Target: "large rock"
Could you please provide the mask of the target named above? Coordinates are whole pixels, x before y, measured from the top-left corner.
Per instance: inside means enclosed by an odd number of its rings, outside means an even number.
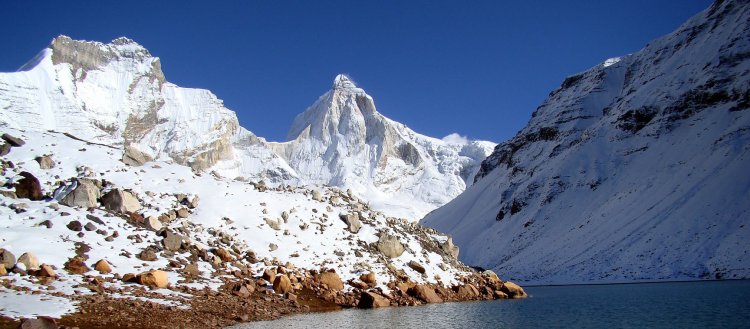
[[[316,201],[323,202],[323,198],[320,192],[316,190],[313,190],[312,193],[312,199]]]
[[[275,230],[280,230],[281,228],[281,222],[278,220],[276,220],[268,218],[264,218],[265,221],[268,226]]]
[[[29,199],[35,201],[42,200],[43,196],[41,185],[38,179],[32,174],[25,171],[20,173],[23,178],[19,180],[15,183],[15,193],[18,198],[24,198]]]
[[[117,188],[108,192],[101,197],[101,204],[108,210],[120,213],[124,213],[135,212],[141,209],[142,207],[139,201],[132,193]]]
[[[376,283],[376,274],[373,272],[369,272],[364,274],[363,273],[360,277],[360,280],[370,286],[374,286]]]
[[[13,269],[16,263],[16,258],[14,254],[8,250],[4,249],[0,249],[0,261],[4,267],[5,269],[9,270]]]
[[[452,239],[452,237],[448,237],[447,241],[440,246],[443,251],[454,259],[458,259],[459,251],[459,247],[454,245]]]
[[[363,291],[360,296],[360,299],[357,307],[365,309],[371,308],[375,308],[386,307],[390,306],[390,301],[386,298],[374,292]]]
[[[35,319],[23,319],[20,324],[18,328],[21,329],[57,329],[58,325],[54,319],[47,317],[39,317]]]
[[[125,146],[123,155],[121,161],[126,164],[132,166],[140,166],[154,159],[151,156],[133,147],[128,145],[129,146]]]
[[[76,187],[61,200],[60,203],[71,207],[76,207],[89,208],[97,206],[97,200],[100,196],[100,189],[91,180],[83,179],[76,179]]]
[[[37,156],[35,159],[38,163],[41,169],[50,169],[55,167],[55,163],[53,159],[48,155],[43,155],[45,156]]]
[[[163,244],[165,248],[166,249],[170,251],[177,251],[181,249],[184,238],[182,236],[171,231],[166,231],[166,235],[162,241]]]
[[[360,221],[358,213],[354,212],[347,214],[340,214],[340,218],[347,224],[347,229],[352,233],[356,234],[361,229],[362,225],[361,221]]]
[[[338,291],[343,289],[344,287],[343,283],[341,279],[337,273],[333,272],[324,272],[318,275],[318,282],[326,285],[330,289]]]
[[[145,219],[145,226],[150,230],[154,231],[158,231],[162,229],[163,225],[161,221],[155,216],[149,216],[149,217]]]
[[[0,143],[0,156],[4,156],[10,153],[12,147],[10,144],[3,142],[4,143]]]
[[[425,285],[416,285],[408,290],[409,295],[419,299],[427,303],[442,303],[443,301],[437,294],[433,288],[429,286]]]
[[[95,265],[94,269],[99,272],[103,274],[111,273],[112,271],[110,264],[105,260],[104,259],[100,259]]]
[[[37,274],[37,275],[43,277],[49,277],[53,278],[57,277],[57,275],[53,268],[49,265],[45,264],[42,264]]]
[[[167,273],[163,271],[159,270],[153,270],[141,274],[137,276],[137,282],[142,285],[160,288],[166,288],[169,284]]]
[[[1,138],[10,145],[14,147],[19,147],[24,145],[26,143],[21,139],[13,136],[6,133],[3,133],[0,137]]]
[[[505,293],[511,298],[526,298],[527,296],[525,292],[521,287],[514,283],[510,281],[505,281],[502,286],[500,290],[501,291]]]
[[[18,258],[17,263],[21,263],[24,264],[25,268],[28,270],[38,270],[40,266],[37,256],[30,252],[27,252],[23,254]]]
[[[406,264],[411,268],[417,272],[421,274],[425,274],[426,270],[422,265],[417,262],[413,260]]]
[[[403,245],[396,236],[391,235],[387,234],[382,234],[377,243],[377,248],[381,253],[387,257],[391,258],[395,258],[400,256],[405,251],[405,247]]]
[[[278,275],[273,282],[273,288],[276,293],[280,294],[284,294],[292,291],[292,285],[287,275]]]
[[[465,284],[460,286],[455,290],[460,297],[465,298],[469,298],[469,299],[478,297],[480,293],[478,289],[472,284]]]

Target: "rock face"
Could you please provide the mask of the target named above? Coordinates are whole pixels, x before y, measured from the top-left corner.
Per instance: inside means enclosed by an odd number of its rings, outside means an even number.
[[[356,307],[366,309],[370,308],[377,308],[386,307],[390,306],[390,301],[386,298],[374,292],[363,291],[360,296],[359,302]]]
[[[343,283],[341,279],[337,273],[333,272],[324,272],[318,275],[318,280],[321,284],[325,284],[330,289],[338,291],[343,289],[344,287]]]
[[[101,198],[101,203],[107,210],[123,213],[135,212],[141,209],[141,205],[137,198],[130,192],[121,190],[116,188],[103,195]]]
[[[748,135],[750,120],[748,94],[750,62],[750,32],[750,8],[746,1],[718,1],[686,22],[672,33],[653,41],[636,53],[612,59],[565,79],[534,112],[527,126],[511,139],[499,145],[484,162],[474,184],[454,200],[425,217],[421,223],[451,235],[462,250],[462,262],[491,269],[502,269],[504,275],[519,281],[542,283],[580,283],[640,280],[692,280],[719,277],[750,277],[750,244],[744,243],[749,236],[745,228],[750,227],[748,208],[750,176],[745,173],[750,166]]]
[[[353,213],[345,214],[341,214],[340,217],[347,225],[347,228],[350,232],[355,234],[358,233],[362,226],[362,224],[360,220],[359,219],[359,215],[355,212]]]
[[[163,271],[159,270],[153,270],[141,274],[137,276],[137,280],[139,284],[160,288],[164,288],[168,287],[169,283],[167,274]]]
[[[100,190],[94,183],[89,180],[81,179],[77,179],[74,183],[76,187],[61,200],[60,203],[71,207],[76,207],[89,208],[97,206],[97,201],[100,196]]]
[[[29,199],[33,201],[42,200],[43,196],[41,185],[38,179],[32,174],[24,171],[19,174],[22,178],[16,182],[15,186],[15,193],[18,198],[24,198]]]
[[[376,245],[378,250],[386,256],[386,257],[393,258],[399,257],[405,251],[405,247],[403,245],[396,236],[384,234],[379,239]]]

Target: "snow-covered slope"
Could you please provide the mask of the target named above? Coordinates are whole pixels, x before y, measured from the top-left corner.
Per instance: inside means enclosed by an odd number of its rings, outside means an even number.
[[[465,189],[466,181],[470,183],[478,170],[479,164],[491,151],[495,144],[488,142],[474,141],[463,144],[455,144],[418,134],[402,124],[392,121],[377,112],[373,99],[343,74],[335,78],[332,90],[321,96],[317,102],[296,117],[288,135],[289,142],[274,145],[302,179],[307,182],[341,187],[349,189],[366,200],[375,208],[406,218],[419,218],[434,208],[447,202]]]
[[[747,1],[719,1],[686,22],[674,32],[652,42],[639,52],[604,62],[585,72],[568,77],[533,114],[527,126],[513,138],[497,146],[492,155],[484,162],[474,184],[451,202],[426,216],[421,223],[452,235],[462,250],[462,260],[473,265],[500,270],[511,278],[527,282],[558,283],[696,279],[750,277],[750,174],[750,31],[750,8]]]
[[[0,126],[39,131],[54,130],[121,149],[123,162],[137,166],[155,159],[189,166],[197,171],[213,171],[230,178],[262,179],[270,184],[290,184],[295,185],[324,184],[352,190],[356,194],[371,201],[372,206],[395,216],[417,219],[459,194],[478,170],[478,165],[491,151],[495,144],[488,142],[474,142],[455,144],[417,134],[403,125],[385,118],[376,111],[372,99],[343,75],[337,76],[333,88],[296,119],[290,133],[290,142],[270,143],[239,126],[235,113],[224,107],[222,101],[207,90],[182,88],[166,81],[158,58],[130,39],[120,37],[109,44],[74,40],[61,35],[17,73],[0,73]]]

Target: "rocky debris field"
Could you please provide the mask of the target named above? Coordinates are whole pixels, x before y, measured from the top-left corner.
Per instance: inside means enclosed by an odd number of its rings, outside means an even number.
[[[350,307],[370,308],[456,301],[526,297],[522,289],[489,271],[479,273],[457,261],[459,250],[447,236],[404,219],[386,217],[349,192],[327,187],[270,185],[262,181],[223,178],[218,173],[203,173],[166,161],[149,162],[137,167],[122,163],[122,151],[114,147],[91,143],[56,132],[28,132],[9,129],[2,137],[4,153],[0,159],[0,307],[1,327],[32,326],[44,329],[44,325],[85,328],[156,327],[223,327],[237,322],[272,319],[286,314]]]

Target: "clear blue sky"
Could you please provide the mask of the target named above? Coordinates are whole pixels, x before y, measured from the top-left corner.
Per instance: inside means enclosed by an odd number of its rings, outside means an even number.
[[[14,71],[41,50],[57,35],[64,34],[79,39],[107,42],[119,36],[131,37],[162,59],[162,66],[168,80],[182,86],[210,89],[237,113],[243,126],[270,140],[283,140],[294,117],[329,89],[336,74],[347,73],[374,98],[379,112],[420,132],[437,138],[456,132],[474,139],[501,141],[511,137],[526,124],[532,112],[565,77],[595,65],[608,58],[637,51],[652,39],[676,29],[682,22],[710,5],[709,0],[511,1],[217,1],[88,1],[3,1],[0,5],[0,71]]]

